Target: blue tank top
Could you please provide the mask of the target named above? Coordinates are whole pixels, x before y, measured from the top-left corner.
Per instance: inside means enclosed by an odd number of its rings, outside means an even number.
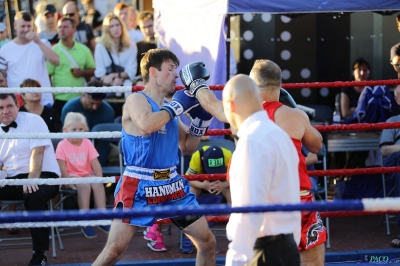
[[[158,131],[152,133],[148,136],[134,136],[127,133],[122,128],[122,149],[124,153],[124,161],[126,166],[133,166],[151,169],[166,169],[175,166],[179,163],[178,152],[178,119],[176,118],[171,120],[162,128]],[[152,108],[152,112],[157,112],[161,110],[152,99],[142,92],[138,92],[146,97]]]

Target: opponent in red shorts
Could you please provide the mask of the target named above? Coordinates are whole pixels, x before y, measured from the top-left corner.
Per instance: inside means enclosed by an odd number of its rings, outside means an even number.
[[[305,158],[301,152],[303,143],[309,151],[313,153],[318,153],[322,146],[322,138],[320,134],[310,123],[307,115],[302,111],[296,108],[292,108],[284,105],[279,101],[281,88],[281,70],[274,62],[267,60],[256,60],[249,76],[256,82],[260,90],[260,94],[264,102],[262,107],[267,111],[269,118],[288,133],[292,140],[296,148],[299,158],[300,193],[302,202],[313,202],[313,196],[310,191],[313,187],[307,171]],[[326,230],[318,212],[302,212],[302,221],[301,226],[302,234],[299,247],[302,265],[324,265],[325,248],[323,244],[326,240]],[[287,92],[286,101],[291,102],[294,107],[296,106],[295,102]]]
[[[287,133],[292,139],[296,147],[300,158],[299,169],[301,200],[308,203],[314,199],[310,191],[312,187],[306,168],[305,159],[301,152],[302,144],[312,153],[318,153],[322,146],[322,135],[311,125],[307,115],[299,109],[295,108],[291,108],[280,103],[281,79],[282,81],[281,71],[278,65],[269,60],[256,60],[251,71],[250,76],[258,86],[260,91],[260,95],[265,103],[264,107],[270,114],[270,118]],[[303,212],[302,231],[303,235],[299,246],[301,262],[301,266],[308,265],[324,265],[325,249],[323,244],[326,240],[326,230],[323,225],[318,212]],[[199,101],[206,111],[222,122],[227,122],[221,102],[216,97],[209,89],[207,85],[203,81],[201,88],[192,93]],[[288,93],[286,101],[290,101],[296,106],[293,100]]]

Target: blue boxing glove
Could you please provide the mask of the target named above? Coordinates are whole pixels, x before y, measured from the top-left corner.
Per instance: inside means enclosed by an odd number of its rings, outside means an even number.
[[[160,110],[164,110],[168,112],[170,114],[171,118],[172,119],[173,119],[178,116],[189,111],[193,108],[199,106],[199,102],[193,95],[192,96],[188,90],[181,90],[177,92],[176,92],[172,98],[172,101],[160,108]]]
[[[297,108],[297,104],[296,103],[292,97],[289,93],[289,92],[282,88],[280,90],[279,102],[280,102],[285,105],[292,108]]]
[[[189,64],[183,67],[179,74],[182,81],[184,85],[190,92],[193,95],[197,98],[197,93],[202,89],[209,89],[208,85],[206,84],[206,80],[208,80],[210,76],[209,69],[205,68],[205,64],[202,62],[197,61]]]
[[[204,135],[208,128],[211,123],[213,116],[207,112],[200,105],[188,112],[191,117],[192,117],[192,121],[189,128],[189,133],[194,136],[198,137],[202,137]]]

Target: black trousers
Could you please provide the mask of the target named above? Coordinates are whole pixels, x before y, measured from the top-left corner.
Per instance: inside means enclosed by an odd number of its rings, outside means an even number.
[[[25,209],[29,211],[43,211],[48,210],[48,204],[49,200],[53,198],[58,194],[59,190],[59,185],[39,185],[39,190],[30,194],[23,194],[23,186],[6,186],[0,189],[0,200],[24,200]],[[49,249],[49,228],[30,228],[30,232],[32,237],[33,250],[43,251]],[[47,172],[42,172],[40,176],[43,178],[59,178],[55,173]],[[20,174],[14,177],[10,177],[7,179],[27,179],[28,174]]]
[[[254,251],[255,255],[249,265],[250,266],[300,266],[300,257],[298,249],[296,243],[294,239],[293,234],[286,234],[288,235],[280,234],[282,235],[270,236],[263,237],[257,239],[254,247]]]

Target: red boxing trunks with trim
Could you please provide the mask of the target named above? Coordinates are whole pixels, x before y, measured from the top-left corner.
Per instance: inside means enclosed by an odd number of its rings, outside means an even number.
[[[323,224],[321,217],[317,211],[313,211],[311,212],[302,212],[301,231],[301,236],[300,243],[298,247],[299,251],[307,250],[314,247],[326,242],[327,234],[326,229]],[[314,201],[313,195],[310,192],[309,195],[301,196],[301,203],[310,203]]]

